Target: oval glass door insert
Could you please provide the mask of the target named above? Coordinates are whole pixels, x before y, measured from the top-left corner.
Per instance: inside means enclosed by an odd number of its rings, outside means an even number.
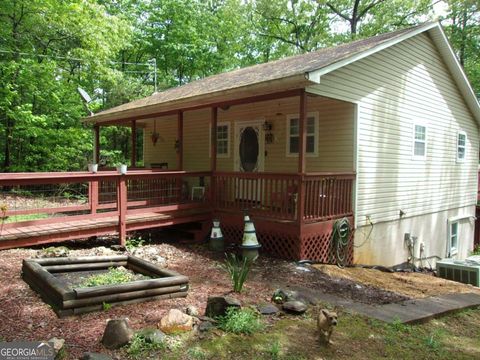
[[[258,163],[259,147],[258,134],[253,127],[247,127],[242,130],[240,137],[239,152],[241,170],[245,172],[252,172],[256,170]]]

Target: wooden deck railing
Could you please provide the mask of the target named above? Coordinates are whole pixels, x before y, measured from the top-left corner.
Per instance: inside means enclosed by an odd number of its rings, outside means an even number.
[[[209,200],[208,193],[202,192],[192,198],[191,187],[197,187],[204,189],[210,184],[211,172],[160,171],[156,170],[133,170],[123,176],[113,171],[103,171],[95,174],[84,172],[56,173],[18,173],[0,174],[0,213],[2,229],[15,228],[78,220],[118,217],[120,238],[125,240],[126,228],[126,216],[130,214],[140,214],[144,212],[157,212],[206,207]]]
[[[251,215],[259,215],[268,218],[291,220],[295,220],[297,216],[297,195],[301,179],[298,174],[262,173],[215,172],[215,208],[222,211],[239,211],[248,210]]]
[[[258,173],[215,172],[215,208],[222,211],[237,211],[248,210],[250,214],[270,218],[302,222],[316,222],[346,216],[351,216],[353,212],[353,186],[355,178],[355,173],[312,173],[308,174]]]
[[[111,171],[103,171],[96,174],[84,172],[56,173],[18,173],[0,174],[0,220],[2,229],[21,229],[22,227],[63,223],[79,220],[117,220],[121,242],[125,242],[127,227],[127,216],[134,216],[187,210],[199,208],[206,211],[213,211],[240,213],[245,209],[254,216],[281,221],[303,223],[316,222],[353,215],[352,198],[355,175],[351,173],[315,173],[306,174],[215,172],[213,178],[210,171],[200,172],[145,170],[133,170],[124,175]]]
[[[355,178],[355,174],[351,173],[311,173],[303,177],[305,200],[303,218],[305,222],[325,221],[325,220],[353,215],[353,187]]]

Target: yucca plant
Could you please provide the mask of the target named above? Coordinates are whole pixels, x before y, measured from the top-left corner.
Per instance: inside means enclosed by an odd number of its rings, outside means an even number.
[[[226,254],[226,260],[224,266],[230,276],[234,292],[240,293],[242,289],[252,265],[253,261],[246,258],[247,257],[240,258],[233,254]]]

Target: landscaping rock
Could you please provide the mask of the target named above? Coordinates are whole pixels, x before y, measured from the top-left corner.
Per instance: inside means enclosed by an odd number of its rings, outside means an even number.
[[[317,299],[309,294],[291,290],[277,289],[274,293],[271,300],[275,303],[279,304],[283,304],[284,302],[291,301],[300,301],[306,304],[310,303],[314,305],[318,303],[318,299]]]
[[[186,308],[186,314],[197,317],[199,316],[199,313],[198,308],[192,305],[188,305]]]
[[[275,303],[279,304],[283,304],[284,302],[298,300],[298,293],[295,291],[280,289],[276,289],[274,292],[271,300]]]
[[[102,338],[102,343],[106,348],[111,349],[117,349],[125,345],[133,338],[134,332],[130,327],[126,318],[123,319],[115,319],[107,321],[107,325]]]
[[[279,311],[278,307],[274,306],[276,305],[268,304],[264,304],[266,305],[259,305],[257,308],[261,315],[272,315],[278,313]]]
[[[81,360],[113,360],[112,357],[108,356],[108,355],[100,353],[87,352],[86,351],[80,359]]]
[[[65,346],[65,340],[60,338],[53,337],[47,341],[53,343],[53,346],[55,354],[55,359],[60,358],[62,358],[65,351],[64,344]]]
[[[159,324],[160,329],[167,334],[170,334],[180,332],[188,331],[192,330],[193,326],[193,317],[189,315],[185,314],[181,311],[177,309],[171,309],[166,316],[162,318]]]
[[[160,256],[160,249],[154,246],[143,246],[141,247],[136,248],[132,251],[132,255],[136,256],[149,261],[155,263],[160,266],[165,266],[166,264],[166,260],[164,257]]]
[[[37,255],[38,258],[47,258],[62,257],[66,257],[68,256],[70,251],[67,247],[63,246],[54,247],[52,246],[53,247],[48,247],[41,250],[40,251]]]
[[[115,251],[124,251],[126,250],[125,246],[120,245],[116,244],[114,246],[113,244],[110,248]]]
[[[216,297],[208,297],[205,313],[206,316],[214,318],[220,316],[225,316],[227,309],[232,307],[235,308],[241,308],[241,304],[239,300],[235,298],[228,296],[220,296]]]
[[[214,327],[214,325],[209,321],[203,321],[198,325],[198,329],[200,332],[204,332],[208,331]]]
[[[215,319],[207,316],[198,316],[198,319],[201,321],[208,321],[212,323],[212,324],[216,324],[218,322]]]
[[[111,249],[104,246],[100,246],[93,249],[93,252],[95,256],[102,256],[115,255],[115,251]]]
[[[283,302],[282,309],[286,311],[295,314],[303,314],[307,309],[308,308],[306,304],[300,301],[294,300],[290,301],[288,301],[284,303]]]
[[[136,336],[137,335],[145,339],[147,343],[157,344],[161,344],[165,338],[166,335],[160,330],[159,330],[155,328],[146,328],[136,332]]]

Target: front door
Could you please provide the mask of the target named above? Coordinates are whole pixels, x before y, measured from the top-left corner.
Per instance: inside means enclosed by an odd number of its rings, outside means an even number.
[[[265,157],[264,140],[264,135],[262,126],[264,122],[260,120],[256,121],[240,122],[235,124],[235,152],[234,171],[249,173],[260,172],[264,172],[264,161]],[[236,193],[237,199],[251,200],[255,201],[259,199],[261,191],[259,181],[256,185],[250,184],[244,184],[245,181],[250,182],[257,180],[239,180]]]

